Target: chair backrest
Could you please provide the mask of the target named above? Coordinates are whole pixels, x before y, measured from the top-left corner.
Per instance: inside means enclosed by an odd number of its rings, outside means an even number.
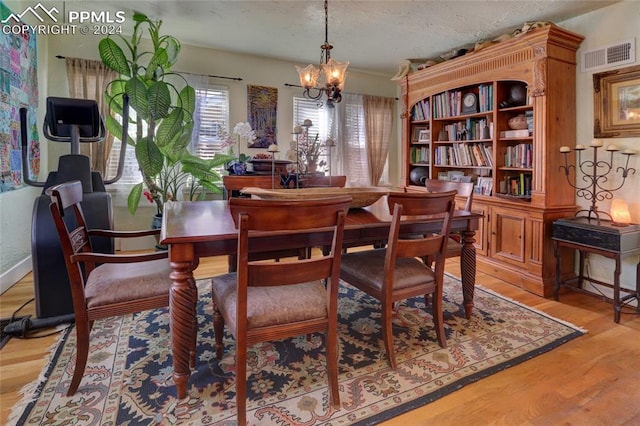
[[[249,286],[289,285],[317,280],[329,277],[334,285],[332,290],[337,291],[344,225],[351,200],[350,195],[330,198],[303,200],[267,200],[232,198],[229,202],[231,214],[238,229],[238,283],[245,282]],[[292,232],[307,235],[312,231],[333,232],[330,254],[325,256],[306,259],[295,259],[279,262],[250,261],[248,255],[251,248],[251,237],[258,233],[262,238],[270,233]]]
[[[345,187],[346,181],[347,176],[343,175],[335,176],[320,176],[312,175],[304,178],[304,187]]]
[[[427,193],[415,193],[393,192],[388,195],[388,205],[393,214],[392,224],[390,229],[385,263],[391,267],[395,266],[395,258],[432,257],[436,260],[436,269],[442,272],[447,245],[448,236],[450,229],[452,216],[455,209],[455,196],[458,192],[454,191]],[[412,234],[412,238],[402,239],[400,232],[400,228],[403,217],[412,216],[412,220],[419,220],[419,216],[432,216],[437,214],[443,218],[440,232],[434,232],[419,238]]]
[[[460,182],[446,181],[434,179],[426,179],[424,183],[425,187],[428,192],[444,192],[456,190],[458,197],[463,197],[465,200],[463,210],[467,211],[471,211],[473,196],[474,184],[471,182]]]
[[[272,189],[272,185],[277,189],[281,188],[279,175],[277,175],[272,179],[272,175],[227,175],[223,177],[223,184],[225,188],[228,200],[232,197],[232,191],[239,191],[243,188],[248,187],[255,187],[267,189]]]
[[[73,292],[75,286],[83,286],[84,276],[79,262],[73,262],[72,256],[81,252],[93,252],[89,237],[87,224],[80,204],[83,198],[82,185],[80,181],[73,181],[54,186],[50,189],[51,193],[50,209],[60,240],[64,258]],[[96,264],[86,262],[85,266],[87,275],[92,271]],[[65,220],[65,216],[72,214],[74,216]]]

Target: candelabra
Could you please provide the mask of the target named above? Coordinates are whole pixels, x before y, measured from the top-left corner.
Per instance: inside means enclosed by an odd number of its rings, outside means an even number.
[[[612,217],[608,213],[599,211],[596,202],[613,198],[613,193],[621,188],[624,184],[629,173],[634,174],[636,169],[629,167],[629,161],[631,156],[636,154],[635,151],[628,149],[621,152],[622,155],[626,156],[626,162],[624,167],[617,167],[615,170],[617,174],[621,172],[622,180],[617,187],[607,188],[603,185],[609,181],[609,174],[614,170],[613,161],[614,153],[620,150],[614,145],[608,145],[606,149],[610,154],[609,161],[598,159],[598,150],[603,147],[602,141],[598,140],[594,140],[591,144],[593,151],[593,158],[582,161],[582,152],[588,148],[581,144],[576,145],[574,149],[577,153],[577,167],[568,163],[567,155],[571,152],[571,148],[567,146],[561,146],[560,151],[563,155],[565,164],[560,166],[560,169],[564,171],[565,175],[570,186],[576,189],[576,195],[591,202],[591,205],[588,210],[584,209],[576,212],[575,216],[579,216],[582,213],[587,212],[587,217],[590,221],[592,213],[600,225],[600,215],[604,214],[612,221]],[[582,174],[583,185],[579,185],[576,174],[574,174],[574,181],[572,182],[570,170],[578,171],[579,170]]]
[[[268,147],[267,151],[271,153],[271,169],[272,185],[272,189],[275,189],[275,157],[279,150],[278,146],[276,144],[272,144]]]
[[[335,140],[334,140],[330,138],[325,141],[325,146],[327,147],[328,159],[328,166],[329,182],[329,186],[332,186],[332,163],[331,154],[332,148],[336,146]]]

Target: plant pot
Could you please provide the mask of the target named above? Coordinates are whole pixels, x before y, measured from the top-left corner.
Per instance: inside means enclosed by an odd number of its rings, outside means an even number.
[[[152,229],[161,229],[163,215],[161,214],[156,214],[152,217],[151,228]],[[156,250],[166,250],[168,249],[166,245],[162,244],[160,244],[160,239],[159,235],[153,235],[156,240],[156,244],[155,246]]]
[[[227,169],[231,175],[245,175],[246,173],[246,163],[234,163]]]

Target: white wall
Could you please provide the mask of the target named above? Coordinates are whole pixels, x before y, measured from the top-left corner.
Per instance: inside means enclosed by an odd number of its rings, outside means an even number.
[[[589,146],[593,138],[594,106],[593,73],[640,64],[640,4],[636,1],[625,1],[561,23],[560,26],[585,36],[577,55],[578,64],[576,77],[577,89],[576,115],[577,119],[577,142]],[[636,63],[581,73],[580,68],[580,59],[582,52],[634,38],[636,43]],[[632,222],[640,224],[640,142],[640,138],[617,138],[603,139],[604,145],[614,144],[623,149],[635,149],[639,154],[631,157],[630,166],[636,168],[636,173],[630,175],[622,188],[614,193],[615,198],[623,199],[629,204]],[[606,282],[612,282],[614,262],[599,256],[589,255],[589,272],[591,276]],[[635,288],[635,270],[638,259],[637,256],[626,259],[623,264],[621,277],[622,285],[627,288]],[[576,203],[587,210],[591,203],[582,198],[576,197]],[[597,203],[599,210],[609,211],[610,200]],[[617,155],[614,160],[619,166],[623,155]],[[611,184],[619,182],[619,179],[614,179]],[[572,145],[570,140],[566,145]]]

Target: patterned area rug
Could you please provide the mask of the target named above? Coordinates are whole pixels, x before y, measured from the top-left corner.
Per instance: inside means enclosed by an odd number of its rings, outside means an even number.
[[[440,348],[422,298],[415,298],[400,305],[394,324],[395,344],[399,368],[389,369],[380,332],[380,306],[376,300],[345,284],[341,284],[339,313],[340,351],[340,410],[329,407],[322,335],[303,336],[278,342],[255,345],[249,352],[248,417],[250,424],[315,425],[374,424],[435,400],[470,383],[541,354],[583,334],[582,330],[479,288],[475,289],[475,307],[471,321],[464,318],[460,283],[447,276],[444,309],[448,348]],[[146,425],[220,425],[235,424],[233,339],[227,334],[223,359],[215,359],[209,280],[198,281],[200,298],[198,305],[198,362],[189,382],[189,396],[183,400],[176,400],[172,374],[168,312],[164,309],[96,322],[93,330],[89,362],[78,392],[71,399],[64,396],[70,381],[76,334],[68,331],[53,351],[52,359],[39,380],[26,389],[24,401],[14,409],[11,424]]]

